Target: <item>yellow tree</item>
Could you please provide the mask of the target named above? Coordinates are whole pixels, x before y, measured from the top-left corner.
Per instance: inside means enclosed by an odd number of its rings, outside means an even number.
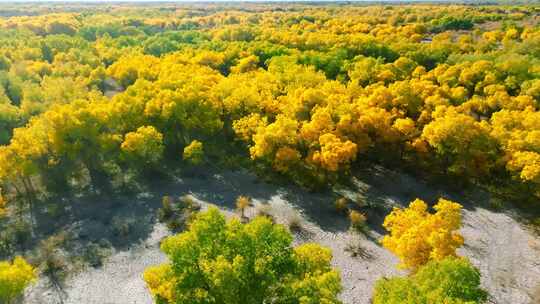
[[[343,140],[331,133],[320,135],[319,139],[319,143],[321,147],[320,151],[315,152],[312,157],[312,161],[328,171],[337,171],[340,167],[347,166],[350,162],[355,161],[358,150],[357,145],[349,140]]]
[[[384,237],[382,241],[383,246],[398,256],[401,261],[400,267],[414,271],[431,260],[441,260],[448,256],[456,256],[456,249],[462,245],[464,241],[462,236],[457,231],[461,225],[461,205],[451,201],[443,199],[439,199],[438,203],[434,206],[435,213],[429,213],[427,204],[420,199],[416,199],[405,209],[395,208],[385,219],[383,226],[391,233]]]
[[[161,158],[164,150],[163,141],[163,135],[152,126],[141,126],[136,131],[127,133],[121,145],[121,148],[127,158],[147,164],[156,164]]]
[[[301,157],[293,147],[297,144],[298,138],[298,122],[295,120],[280,114],[276,118],[275,122],[265,127],[259,127],[256,132],[252,137],[253,145],[250,149],[251,159],[266,159],[272,161],[277,169],[281,171],[286,171],[291,163],[296,161]]]
[[[16,257],[12,263],[6,261],[0,262],[0,303],[9,303],[22,294],[25,288],[30,284],[35,281],[37,276],[34,268],[21,257]]]
[[[495,164],[499,152],[497,144],[495,140],[490,134],[490,128],[488,124],[484,122],[478,122],[472,117],[465,114],[459,113],[453,108],[446,109],[443,107],[437,109],[434,120],[423,128],[422,139],[426,140],[434,149],[436,153],[441,159],[445,167],[448,167],[448,171],[458,175],[466,175],[474,177],[485,176]]]

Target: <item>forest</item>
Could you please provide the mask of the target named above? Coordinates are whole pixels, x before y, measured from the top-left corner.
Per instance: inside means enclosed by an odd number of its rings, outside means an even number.
[[[78,273],[105,267],[120,252],[133,248],[134,231],[151,230],[155,223],[167,231],[152,248],[161,258],[136,275],[150,304],[182,303],[403,304],[540,303],[540,87],[540,6],[533,4],[445,4],[277,3],[8,3],[0,3],[0,261],[0,303],[101,303],[83,292],[75,299],[67,282]],[[514,293],[504,293],[506,278],[486,279],[484,270],[496,262],[467,254],[482,223],[467,222],[481,207],[493,213],[493,220],[507,214],[512,224],[494,231],[489,242],[504,242],[495,237],[520,230],[532,262],[525,282],[518,277]],[[146,199],[144,194],[184,179],[208,186],[213,175],[237,171],[222,183],[229,185],[248,177],[256,180],[250,188],[283,187],[309,202],[310,212],[335,223],[347,222],[343,231],[331,232],[349,238],[342,253],[325,245],[329,238],[309,236],[310,230],[325,230],[308,211],[298,207],[270,209],[261,197],[234,189],[229,194],[204,197],[172,187]],[[380,189],[403,189],[407,197],[391,207],[354,193],[335,192],[369,179],[375,167],[437,190],[430,198],[415,188],[383,181]],[[369,266],[367,243],[390,265],[355,291],[346,273],[362,273],[363,268],[342,269],[336,258],[361,259]],[[110,212],[111,240],[104,234],[91,241],[71,232],[80,218]],[[150,222],[124,219],[121,211],[137,210],[135,196],[157,207],[139,214]],[[36,300],[31,291],[42,288],[56,291],[60,300]],[[96,201],[111,202],[121,198],[134,201],[120,207]],[[127,298],[109,304],[135,303],[135,298]],[[284,213],[282,221],[274,212]]]

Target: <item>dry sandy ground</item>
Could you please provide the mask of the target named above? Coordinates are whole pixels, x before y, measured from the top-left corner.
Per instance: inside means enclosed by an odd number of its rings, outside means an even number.
[[[269,204],[278,222],[286,223],[294,212],[303,217],[302,231],[295,233],[297,242],[318,242],[333,249],[333,264],[340,269],[344,288],[341,297],[345,304],[369,304],[374,282],[381,277],[403,274],[395,269],[397,261],[393,255],[378,245],[377,241],[384,232],[381,227],[381,222],[392,206],[400,206],[417,197],[432,203],[442,196],[461,202],[465,206],[463,232],[466,242],[460,253],[468,257],[482,271],[482,283],[491,295],[490,303],[507,304],[533,304],[532,295],[540,280],[540,237],[532,233],[515,220],[511,211],[494,211],[485,207],[491,198],[485,194],[475,192],[475,196],[471,197],[453,195],[426,185],[406,175],[376,167],[360,171],[350,184],[322,193],[311,193],[292,186],[282,187],[261,182],[251,174],[244,172],[207,172],[201,175],[183,178],[171,183],[151,186],[149,192],[133,200],[120,200],[104,199],[104,207],[114,204],[114,208],[99,208],[102,212],[89,218],[81,217],[97,207],[82,200],[80,204],[79,216],[73,215],[79,233],[87,238],[110,237],[110,217],[124,216],[133,219],[143,229],[137,230],[133,238],[123,242],[112,242],[115,251],[106,261],[102,267],[88,269],[72,276],[67,279],[62,293],[50,288],[46,281],[42,280],[28,291],[23,303],[36,304],[66,303],[73,304],[146,304],[152,303],[141,277],[143,271],[147,266],[163,263],[167,259],[158,249],[159,241],[170,232],[162,225],[157,223],[154,216],[163,195],[182,195],[188,193],[205,202],[213,202],[229,215],[233,212],[235,198],[240,194],[252,196],[258,204]],[[368,237],[361,237],[348,231],[348,219],[333,209],[332,204],[338,193],[371,204],[381,206],[368,212],[370,231]],[[346,250],[347,245],[359,243],[364,252],[355,258]],[[256,212],[254,207],[249,212]]]

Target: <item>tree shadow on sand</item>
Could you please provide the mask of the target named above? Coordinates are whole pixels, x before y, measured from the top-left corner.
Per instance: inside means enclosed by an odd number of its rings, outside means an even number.
[[[485,201],[486,194],[476,191],[474,197],[467,197],[428,184],[406,174],[374,165],[356,171],[346,185],[341,185],[318,192],[311,192],[295,185],[282,186],[261,181],[257,176],[244,170],[232,171],[206,167],[168,179],[149,179],[146,185],[147,192],[131,195],[107,194],[65,198],[60,213],[52,216],[44,206],[36,212],[36,241],[66,229],[71,229],[82,248],[90,243],[107,242],[116,250],[125,250],[146,240],[151,232],[156,221],[156,214],[161,205],[161,198],[166,195],[176,197],[191,194],[199,199],[216,205],[227,210],[234,210],[236,198],[243,194],[261,202],[285,201],[296,209],[308,220],[327,232],[346,232],[350,226],[349,217],[335,210],[334,201],[341,196],[351,196],[351,200],[357,200],[351,207],[367,214],[368,238],[375,242],[386,232],[382,226],[385,216],[395,207],[405,207],[411,201],[419,197],[432,206],[441,196],[461,203],[466,209],[473,209],[481,201]]]

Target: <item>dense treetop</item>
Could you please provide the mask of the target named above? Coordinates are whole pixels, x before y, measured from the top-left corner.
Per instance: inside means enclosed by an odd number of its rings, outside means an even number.
[[[198,214],[185,232],[165,239],[161,246],[171,262],[146,269],[144,278],[156,302],[160,304],[173,303],[214,303],[218,304],[233,303],[249,303],[332,304],[342,303],[336,297],[341,290],[340,274],[329,265],[333,255],[329,249],[314,243],[305,244],[292,248],[292,235],[282,226],[273,224],[269,218],[259,217],[244,226],[237,218],[227,222],[224,216],[215,207],[206,212]]]
[[[537,6],[448,6],[426,5],[369,6],[335,5],[318,6],[257,4],[241,5],[175,5],[130,7],[119,5],[26,6],[4,4],[4,16],[0,18],[0,181],[5,199],[53,192],[86,183],[96,186],[127,171],[158,170],[168,162],[200,164],[207,159],[248,158],[257,166],[272,170],[308,187],[332,182],[347,173],[352,165],[367,160],[411,168],[426,175],[440,175],[499,187],[525,200],[537,200],[540,195],[540,31],[537,25]]]

